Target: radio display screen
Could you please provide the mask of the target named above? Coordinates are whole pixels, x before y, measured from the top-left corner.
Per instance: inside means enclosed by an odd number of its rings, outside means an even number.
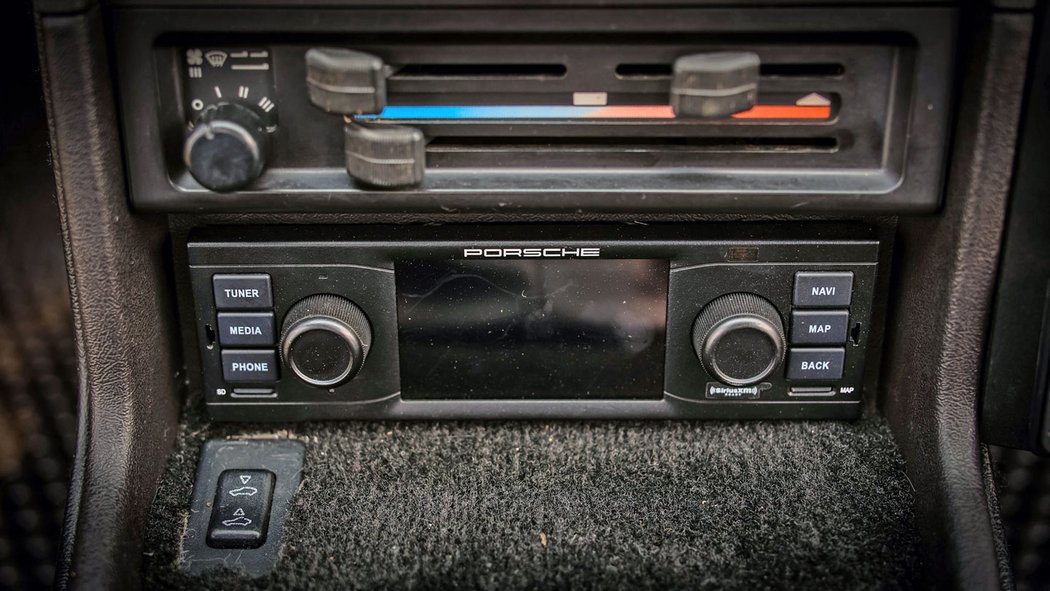
[[[442,399],[660,399],[663,389],[669,261],[647,259],[492,259],[488,260],[413,260],[395,265],[400,354],[401,393],[403,400]]]

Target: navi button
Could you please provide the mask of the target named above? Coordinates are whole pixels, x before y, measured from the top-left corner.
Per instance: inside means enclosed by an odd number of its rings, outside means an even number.
[[[794,305],[800,307],[845,307],[850,305],[852,293],[853,272],[799,272],[795,274],[794,295]]]

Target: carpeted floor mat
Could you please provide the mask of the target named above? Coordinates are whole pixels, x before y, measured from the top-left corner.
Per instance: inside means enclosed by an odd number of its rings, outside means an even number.
[[[279,435],[300,438],[308,445],[303,485],[294,499],[285,529],[286,543],[276,571],[266,579],[251,581],[217,573],[198,580],[185,576],[176,564],[200,444],[209,437],[233,434],[265,435],[274,431],[231,426],[208,427],[190,420],[150,513],[144,574],[147,587],[240,588],[474,588],[497,589],[570,588],[906,588],[917,570],[910,487],[887,426],[882,421],[706,423],[665,422],[451,423],[329,423],[301,425]]]

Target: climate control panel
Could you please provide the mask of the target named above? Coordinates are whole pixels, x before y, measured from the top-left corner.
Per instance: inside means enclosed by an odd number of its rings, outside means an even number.
[[[582,20],[574,10],[554,7],[515,10],[512,18],[499,8],[357,9],[332,5],[304,11],[213,7],[167,11],[114,9],[114,54],[132,202],[138,210],[174,212],[467,211],[610,211],[898,212],[935,210],[939,202],[951,108],[954,9],[948,6],[895,6],[876,11],[861,7],[837,10],[831,19],[824,8],[668,8],[639,15],[615,8],[594,8]]]

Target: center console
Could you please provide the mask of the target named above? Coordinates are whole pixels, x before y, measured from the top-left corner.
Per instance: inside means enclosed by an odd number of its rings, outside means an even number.
[[[940,206],[948,129],[956,10],[951,6],[704,8],[520,8],[512,14],[485,8],[410,9],[333,6],[302,10],[228,8],[151,10],[148,1],[126,0],[113,12],[116,66],[132,204],[137,210],[185,216],[187,230],[175,248],[185,249],[184,319],[209,416],[220,421],[372,418],[848,418],[860,416],[877,368],[864,363],[878,353],[875,287],[894,221],[873,216],[931,212]],[[636,226],[575,223],[601,214],[621,223],[668,214],[703,216],[730,212],[752,216],[750,223]],[[299,224],[283,216],[337,215],[335,225]],[[457,215],[498,216],[505,225],[455,223]],[[448,225],[440,228],[400,226],[406,217]],[[386,225],[362,224],[357,215],[388,216]],[[846,221],[793,225],[817,214]],[[211,220],[248,213],[231,228]],[[572,221],[574,225],[527,224],[532,219]],[[757,223],[781,213],[781,224]]]
[[[391,582],[466,587],[763,587],[775,580],[806,587],[997,586],[1006,581],[993,475],[979,438],[977,399],[1023,95],[1033,12],[1023,2],[668,0],[657,7],[627,0],[546,3],[229,0],[36,0],[53,7],[39,27],[82,360],[82,464],[74,473],[69,570],[85,585],[110,589],[121,575],[169,589],[247,584],[224,565],[269,587],[390,587]]]

